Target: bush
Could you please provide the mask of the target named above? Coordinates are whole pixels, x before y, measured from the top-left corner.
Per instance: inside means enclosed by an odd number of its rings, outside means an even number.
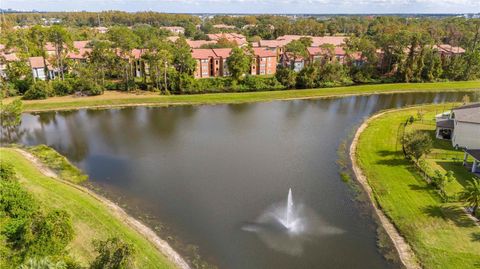
[[[32,100],[45,99],[50,96],[52,96],[53,91],[50,84],[48,82],[44,81],[38,81],[32,85],[28,91],[24,93],[23,99],[28,100]]]
[[[293,69],[286,67],[280,67],[279,69],[278,67],[276,74],[276,78],[281,84],[287,88],[294,88],[296,83],[296,78],[297,74]]]
[[[5,181],[10,181],[14,180],[16,176],[14,168],[12,164],[2,160],[0,160],[0,180]]]
[[[90,267],[92,269],[102,269],[125,268],[133,268],[134,262],[134,256],[135,250],[133,245],[125,242],[120,239],[116,237],[108,239],[104,241],[95,241],[93,242],[95,249],[99,254],[91,264]]]
[[[1,93],[0,98],[8,97],[17,96],[19,92],[18,91],[15,86],[15,84],[6,82],[5,84],[4,82],[2,89],[1,88]]]
[[[75,90],[87,95],[99,95],[103,94],[103,89],[101,86],[90,80],[82,79],[81,79],[77,81],[75,86]]]
[[[14,87],[20,94],[24,94],[30,89],[33,84],[33,80],[31,79],[27,79],[23,80],[15,80],[13,81]]]
[[[65,81],[59,80],[56,80],[52,81],[52,87],[54,91],[55,95],[59,96],[63,96],[71,94],[73,91],[72,82],[69,80],[63,80]]]
[[[106,81],[104,86],[105,90],[120,90],[122,88],[120,84],[116,82],[108,81]]]
[[[402,144],[406,153],[407,154],[412,157],[417,161],[424,155],[430,152],[433,145],[433,142],[431,138],[428,133],[420,131],[415,131],[406,134],[402,139]]]

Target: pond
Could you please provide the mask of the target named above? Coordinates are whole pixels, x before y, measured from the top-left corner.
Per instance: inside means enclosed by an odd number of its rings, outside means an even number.
[[[163,230],[179,239],[183,246],[196,246],[203,259],[220,268],[394,268],[399,266],[384,259],[377,246],[376,235],[377,227],[364,203],[357,201],[354,189],[344,182],[339,175],[338,150],[341,144],[350,140],[356,128],[367,117],[380,110],[417,104],[459,101],[466,93],[413,93],[346,97],[329,99],[280,101],[264,103],[161,107],[138,107],[102,110],[86,110],[24,114],[22,127],[25,131],[20,142],[28,145],[45,144],[52,146],[88,174],[91,182],[126,207],[135,215],[148,215],[161,221]],[[291,187],[291,196],[287,204],[287,193]]]

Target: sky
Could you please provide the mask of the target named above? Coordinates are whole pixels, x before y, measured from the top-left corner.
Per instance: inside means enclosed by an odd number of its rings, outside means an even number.
[[[0,7],[4,9],[51,11],[83,11],[120,10],[129,12],[140,11],[152,11],[176,13],[310,13],[326,14],[337,13],[480,13],[480,0],[0,0]]]

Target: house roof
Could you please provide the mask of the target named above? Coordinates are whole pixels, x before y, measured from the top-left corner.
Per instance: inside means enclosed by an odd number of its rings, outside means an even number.
[[[215,58],[216,56],[216,55],[212,49],[192,49],[192,57],[195,59],[202,59]]]
[[[140,59],[146,52],[146,50],[144,49],[132,49],[131,53],[134,58],[136,59]]]
[[[215,28],[224,29],[235,29],[235,26],[223,24],[216,24],[212,26]]]
[[[86,59],[88,55],[92,50],[91,48],[80,48],[77,53],[77,51],[72,51],[67,54],[67,58],[72,59]]]
[[[246,43],[247,43],[246,37],[244,35],[235,33],[221,33],[219,34],[209,34],[207,35],[211,41],[212,40],[217,41],[222,38],[225,38],[230,41],[235,41],[238,45],[242,45]]]
[[[441,128],[453,129],[454,127],[454,121],[451,119],[447,119],[445,120],[440,120],[436,122],[436,127]]]
[[[29,64],[31,67],[32,68],[44,68],[45,66],[44,62],[44,58],[40,56],[36,57],[29,57]]]
[[[55,45],[51,42],[46,42],[44,47],[46,51],[54,51],[56,50]]]
[[[465,150],[465,152],[477,160],[480,161],[480,149],[469,149]]]
[[[254,54],[259,57],[275,57],[277,56],[276,51],[274,51],[264,48],[253,48]]]
[[[453,111],[455,120],[462,122],[464,122],[480,124],[480,103],[476,103],[472,104],[466,105],[460,107],[454,108]]]
[[[436,45],[433,47],[439,50],[439,52],[440,52],[452,54],[461,54],[465,53],[465,49],[462,48],[457,46],[453,46],[448,44],[439,44],[441,45]]]
[[[89,40],[85,40],[83,41],[73,41],[73,45],[75,49],[81,49],[89,47],[89,45],[91,41]]]
[[[313,36],[293,35],[285,35],[277,38],[277,41],[283,41],[287,43],[285,45],[292,41],[297,40],[303,37],[310,37],[312,40],[312,47],[316,47],[320,46],[324,44],[331,44],[337,46],[344,44],[346,39],[348,39],[348,37],[344,36],[325,36],[321,37],[317,36]]]
[[[231,48],[220,48],[216,49],[212,49],[214,53],[217,57],[227,58],[229,57],[232,50]]]
[[[191,48],[194,49],[200,48],[202,45],[215,44],[216,44],[216,41],[212,40],[211,41],[207,40],[191,40],[187,39],[186,41]]]
[[[18,61],[19,59],[15,53],[11,53],[7,54],[0,53],[0,56],[4,58],[6,62],[9,62]]]

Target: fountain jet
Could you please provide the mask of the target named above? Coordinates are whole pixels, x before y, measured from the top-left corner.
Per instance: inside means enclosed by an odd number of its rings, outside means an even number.
[[[242,227],[243,230],[257,234],[261,241],[271,248],[284,253],[297,256],[301,255],[305,244],[309,241],[316,237],[337,235],[343,233],[344,231],[336,227],[330,225],[326,222],[314,211],[300,202],[294,203],[291,189],[289,187],[286,204],[285,200],[274,204],[268,208],[253,222],[246,222]]]
[[[292,228],[291,227],[292,216],[293,208],[294,205],[293,204],[292,191],[290,187],[289,189],[287,199],[286,213],[285,218],[284,226],[288,229]]]

